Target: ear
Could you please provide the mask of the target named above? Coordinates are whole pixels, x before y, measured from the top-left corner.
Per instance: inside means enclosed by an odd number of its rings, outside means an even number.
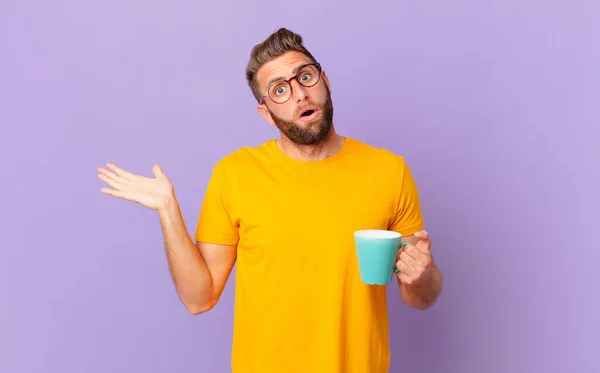
[[[264,119],[272,126],[275,126],[275,124],[269,111],[264,103],[263,104],[259,104],[257,107],[257,109],[263,118]]]
[[[320,73],[322,73],[322,77],[326,83],[329,89],[331,89],[330,81],[329,80],[325,71],[324,70]]]

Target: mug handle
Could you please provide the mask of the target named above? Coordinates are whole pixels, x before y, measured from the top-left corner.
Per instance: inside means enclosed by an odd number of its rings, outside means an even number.
[[[399,246],[399,248],[401,248],[410,244],[410,242],[401,242]],[[397,267],[394,267],[394,273],[400,272],[399,271]]]

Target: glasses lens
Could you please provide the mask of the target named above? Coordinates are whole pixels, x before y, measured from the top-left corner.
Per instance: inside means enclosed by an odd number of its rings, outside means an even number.
[[[311,87],[318,83],[320,76],[320,70],[314,65],[307,65],[300,69],[296,75],[296,79],[298,83],[305,87]],[[290,98],[292,89],[290,84],[286,81],[281,81],[271,85],[269,88],[268,95],[273,102],[280,103],[284,103]]]
[[[309,65],[304,67],[298,72],[297,77],[297,81],[302,85],[306,87],[310,87],[314,85],[318,82],[320,77],[320,73],[317,67],[313,65]]]
[[[282,103],[288,100],[290,96],[291,92],[291,87],[286,81],[282,81],[272,85],[269,90],[268,95],[273,101],[278,103]]]

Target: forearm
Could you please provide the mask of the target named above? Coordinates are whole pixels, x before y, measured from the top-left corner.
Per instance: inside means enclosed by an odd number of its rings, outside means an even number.
[[[215,302],[213,281],[208,266],[199,251],[194,244],[186,228],[177,199],[173,196],[165,203],[164,207],[158,210],[165,243],[165,249],[169,268],[179,297],[188,310],[193,313],[199,313],[204,312],[213,307]]]
[[[443,276],[440,270],[432,263],[432,275],[427,281],[416,284],[406,284],[399,281],[401,297],[405,304],[413,308],[424,310],[430,307],[434,304],[441,292],[443,287]]]

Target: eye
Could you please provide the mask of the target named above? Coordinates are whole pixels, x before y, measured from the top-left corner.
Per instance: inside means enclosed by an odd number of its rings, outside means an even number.
[[[305,82],[311,79],[311,75],[310,73],[307,73],[303,74],[300,78],[301,80]]]
[[[287,89],[286,85],[279,85],[274,87],[273,87],[272,91],[275,96],[280,96],[286,94],[287,90]]]

